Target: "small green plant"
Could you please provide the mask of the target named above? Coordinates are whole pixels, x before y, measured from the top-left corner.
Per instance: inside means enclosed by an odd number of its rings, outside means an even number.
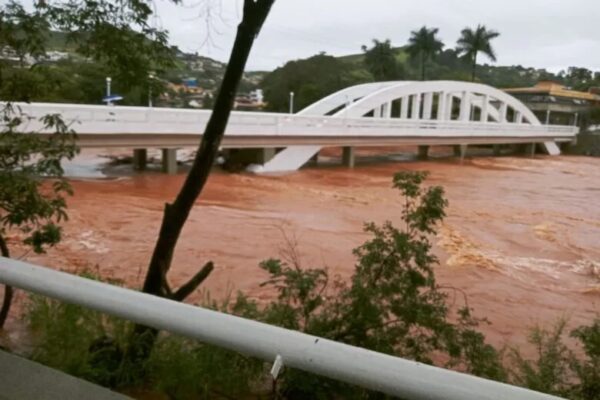
[[[508,357],[512,359],[514,366],[513,374],[515,383],[538,391],[560,395],[565,395],[569,382],[569,361],[571,357],[571,353],[563,341],[563,336],[567,321],[561,320],[556,325],[551,331],[545,330],[538,326],[533,328],[530,334],[529,342],[535,346],[537,359],[533,360],[525,359],[518,350],[513,349]]]
[[[600,400],[600,319],[597,318],[590,326],[582,326],[572,331],[570,336],[576,340],[581,347],[578,352],[570,350],[565,343],[566,320],[559,320],[551,330],[538,327],[533,328],[530,335],[529,342],[536,347],[536,357],[532,360],[524,358],[518,349],[513,349],[509,355],[512,379],[514,383],[534,390],[580,400]]]
[[[37,296],[30,297],[27,320],[33,336],[33,351],[30,357],[35,361],[78,377],[109,387],[119,387],[123,385],[121,379],[125,366],[122,361],[122,347],[127,338],[132,326],[128,322],[85,309],[79,306],[64,303]]]
[[[160,335],[149,358],[142,364],[133,364],[124,356],[134,327],[132,323],[73,305],[34,295],[29,297],[26,320],[32,334],[32,351],[30,358],[43,364],[98,384],[115,389],[142,387],[151,389],[172,399],[185,399],[233,397],[264,390],[261,386],[267,371],[262,361],[192,340],[164,333]],[[239,293],[233,302],[229,296],[223,302],[215,302],[206,294],[203,306],[249,318],[256,318],[257,304]],[[101,280],[94,274],[86,272],[82,276],[87,278]],[[108,280],[113,284],[120,283]]]
[[[572,386],[570,391],[572,398],[584,400],[600,400],[600,318],[597,318],[590,326],[582,326],[572,332],[571,336],[577,339],[579,343],[583,348],[584,356],[580,358],[574,356],[571,361],[570,366],[577,377],[578,382]]]

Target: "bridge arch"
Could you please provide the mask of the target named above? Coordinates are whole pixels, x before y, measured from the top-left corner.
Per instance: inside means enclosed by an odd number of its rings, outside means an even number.
[[[498,89],[482,84],[468,82],[450,81],[393,81],[368,83],[345,88],[322,99],[300,111],[298,115],[315,116],[331,115],[342,118],[359,118],[369,116],[379,118],[392,118],[394,106],[399,107],[396,118],[422,121],[426,120],[442,122],[459,121],[464,123],[470,122],[529,125],[539,126],[541,123],[532,111],[516,98]],[[290,146],[279,153],[262,167],[263,172],[293,170],[297,169],[318,153],[322,146]],[[458,114],[454,113],[456,109],[455,104],[459,105]],[[511,118],[509,122],[509,110]]]
[[[472,108],[479,108],[479,122],[516,123],[536,125],[542,125],[537,117],[520,101],[514,97],[500,90],[486,85],[467,82],[445,81],[428,81],[426,82],[398,82],[373,91],[337,113],[336,115],[355,118],[364,116],[372,112],[374,116],[383,117],[390,117],[392,102],[400,100],[400,118],[405,118],[422,120],[434,119],[433,106],[436,102],[435,119],[439,121],[447,121],[452,120],[452,107],[457,97],[461,106],[458,120],[465,121],[473,121],[474,114]],[[507,115],[509,108],[513,111],[513,121],[507,121]]]

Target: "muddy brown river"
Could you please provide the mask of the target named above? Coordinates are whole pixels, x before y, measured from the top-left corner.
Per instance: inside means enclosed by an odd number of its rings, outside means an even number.
[[[284,234],[297,242],[303,265],[315,267],[327,266],[333,274],[349,277],[355,263],[352,250],[368,238],[362,231],[363,222],[400,221],[399,193],[390,187],[392,175],[398,170],[429,170],[431,174],[428,184],[444,186],[449,202],[448,215],[434,240],[440,263],[435,269],[439,284],[463,289],[476,315],[491,321],[481,328],[495,345],[524,345],[528,328],[536,324],[548,325],[563,317],[568,318],[570,327],[588,323],[600,313],[600,159],[567,156],[526,158],[525,157],[476,157],[460,162],[452,158],[441,158],[426,162],[382,161],[360,165],[352,170],[337,166],[311,167],[284,176],[214,173],[192,212],[179,243],[169,277],[173,285],[183,282],[209,259],[215,261],[216,269],[203,287],[216,299],[238,289],[257,299],[267,299],[274,295],[259,285],[267,277],[257,266],[261,260],[278,256],[285,243]],[[104,275],[122,279],[131,287],[139,287],[158,231],[164,203],[173,199],[182,183],[184,175],[171,176],[149,173],[113,179],[73,179],[75,194],[69,201],[70,221],[66,224],[63,243],[41,256],[26,255],[28,261],[70,271],[92,268]],[[20,323],[16,317],[9,322],[9,330]],[[197,293],[190,300],[197,303],[203,294]]]

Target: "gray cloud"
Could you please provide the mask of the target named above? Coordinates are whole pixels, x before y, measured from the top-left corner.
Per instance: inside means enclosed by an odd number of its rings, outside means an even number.
[[[462,28],[482,23],[502,33],[495,43],[499,65],[519,65],[548,68],[555,71],[574,65],[600,70],[600,33],[597,22],[600,12],[600,0],[421,0],[417,1],[383,0],[356,1],[352,0],[277,0],[249,61],[249,69],[272,69],[292,59],[302,58],[324,51],[330,54],[339,55],[359,52],[361,44],[369,44],[372,38],[391,39],[395,46],[405,44],[411,31],[423,25],[438,27],[442,38],[448,47],[453,47]],[[158,4],[163,27],[169,30],[172,41],[186,51],[196,51],[220,60],[227,59],[240,11],[241,1],[223,0],[219,16],[212,19],[213,29],[211,36],[214,46],[201,46],[207,36],[207,29],[203,20],[197,17],[199,9],[191,6],[174,6],[164,1]]]

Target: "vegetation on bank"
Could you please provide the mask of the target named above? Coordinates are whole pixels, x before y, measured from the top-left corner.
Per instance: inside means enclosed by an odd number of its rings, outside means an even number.
[[[259,265],[270,277],[262,284],[277,293],[277,299],[264,305],[239,293],[218,303],[206,296],[202,306],[366,348],[574,399],[600,400],[600,318],[588,326],[583,326],[569,333],[579,346],[572,351],[565,344],[565,325],[562,321],[550,331],[539,328],[533,329],[529,339],[537,354],[529,360],[516,349],[497,350],[486,342],[478,326],[487,321],[476,319],[468,305],[456,308],[448,306],[449,293],[456,289],[440,286],[436,281],[433,268],[437,261],[431,253],[430,237],[435,234],[437,224],[444,218],[446,203],[441,187],[424,187],[425,173],[400,172],[394,178],[394,186],[403,194],[399,200],[402,222],[398,228],[389,222],[382,225],[366,224],[364,229],[372,235],[365,243],[354,250],[356,262],[352,276],[347,282],[331,276],[325,268],[304,267],[295,249],[294,241],[289,240],[282,259],[267,260]],[[32,359],[100,384],[120,390],[140,388],[160,393],[171,399],[269,397],[292,399],[321,398],[383,398],[380,394],[293,369],[286,369],[275,384],[268,379],[269,364],[205,344],[163,333],[158,338],[149,357],[141,363],[131,364],[123,355],[128,351],[133,325],[80,307],[32,296],[25,316],[33,338]]]

